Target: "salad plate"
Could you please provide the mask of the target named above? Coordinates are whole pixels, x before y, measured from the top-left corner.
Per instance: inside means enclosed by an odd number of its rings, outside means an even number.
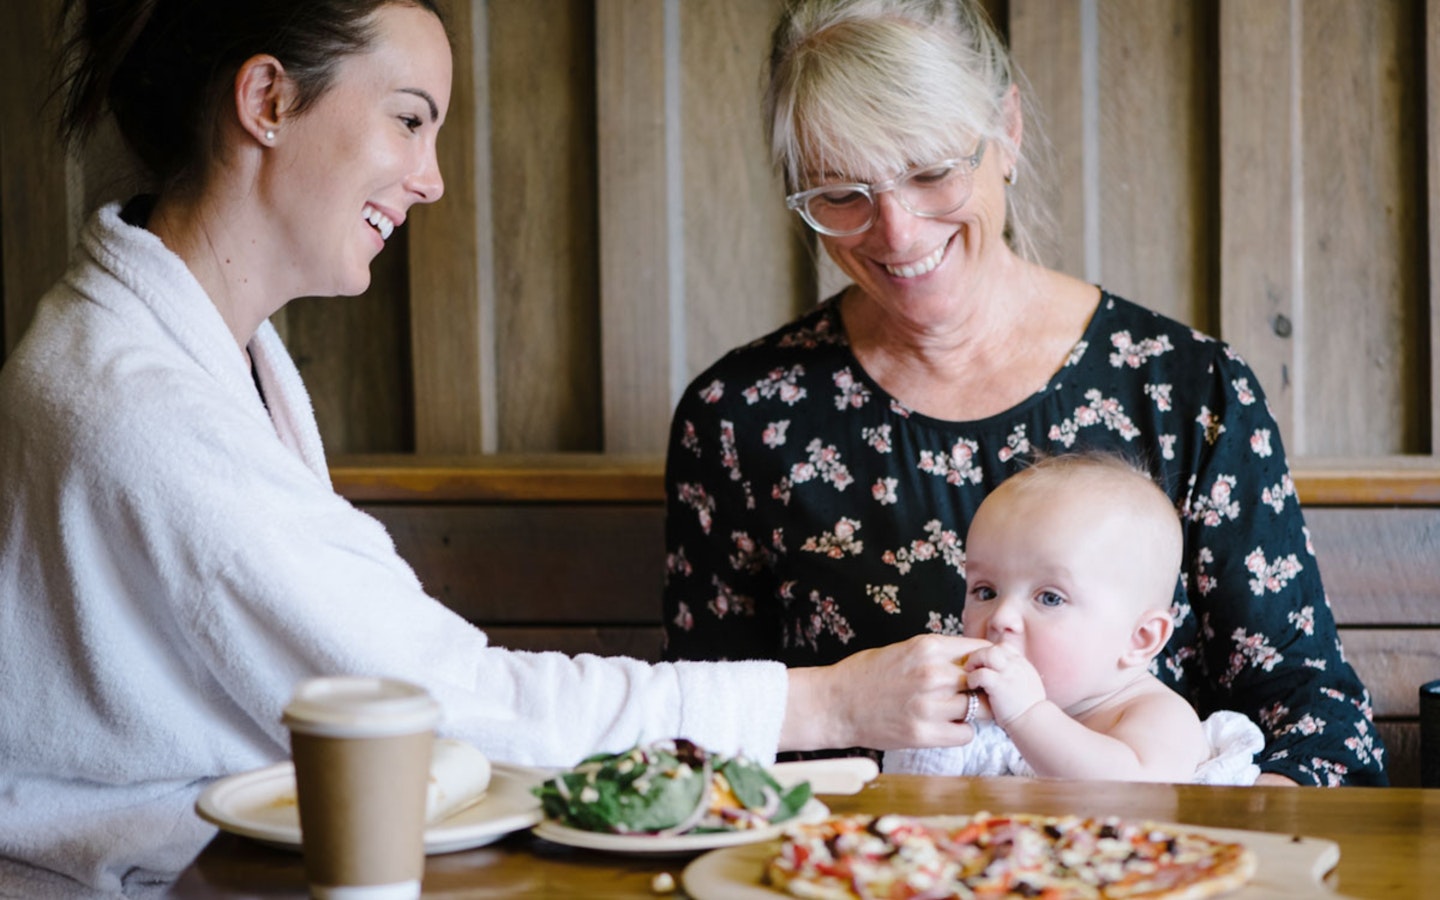
[[[204,819],[226,831],[281,849],[301,850],[301,836],[292,762],[286,761],[263,768],[223,778],[209,785],[198,798],[195,811]],[[528,829],[543,819],[539,800],[530,789],[544,779],[545,772],[492,762],[491,779],[485,794],[475,803],[425,828],[425,850],[428,855],[447,853],[484,846],[512,832]]]
[[[644,834],[619,834],[578,829],[547,818],[533,828],[533,833],[546,840],[577,848],[640,856],[680,856],[697,854],[712,850],[772,840],[780,836],[788,825],[820,821],[830,814],[828,807],[817,799],[811,798],[796,816],[779,823],[752,829],[666,835]]]

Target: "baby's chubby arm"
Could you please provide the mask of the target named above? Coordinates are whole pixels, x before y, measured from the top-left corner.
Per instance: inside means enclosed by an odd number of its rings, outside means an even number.
[[[1045,686],[1034,666],[1020,654],[998,644],[970,653],[965,664],[968,688],[985,691],[992,715],[1039,777],[1110,780],[1188,782],[1209,751],[1196,714],[1184,699],[1157,682],[1121,703],[1118,708],[1090,718],[1090,723],[1079,721],[1046,697]]]

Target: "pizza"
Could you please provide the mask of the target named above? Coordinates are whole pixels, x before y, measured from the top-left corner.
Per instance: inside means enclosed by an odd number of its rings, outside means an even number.
[[[951,898],[1037,897],[1052,900],[1079,898],[1123,898],[1129,900],[1196,900],[1220,895],[1242,887],[1255,872],[1256,856],[1241,844],[1223,842],[1170,825],[1076,816],[998,815],[982,812],[967,816],[930,817],[846,815],[788,828],[780,849],[767,865],[766,879],[772,887],[809,900],[947,900]]]

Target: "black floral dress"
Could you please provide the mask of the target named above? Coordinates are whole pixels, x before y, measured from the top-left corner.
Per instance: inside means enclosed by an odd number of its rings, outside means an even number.
[[[1192,702],[1202,717],[1223,708],[1242,712],[1261,725],[1269,739],[1259,765],[1305,784],[1384,784],[1383,747],[1372,721],[1369,696],[1344,658],[1277,429],[1254,373],[1226,344],[1105,292],[1097,311],[1067,361],[1043,389],[1007,412],[969,423],[940,421],[908,409],[869,378],[849,349],[835,300],[724,358],[696,379],[681,399],[672,424],[667,467],[667,572],[664,609],[668,659],[777,659],[794,666],[832,663],[854,652],[926,632],[959,634],[965,591],[965,536],[980,500],[1036,450],[1054,453],[1090,448],[1117,450],[1149,466],[1180,511],[1185,533],[1184,572],[1171,609],[1176,631],[1151,670]]]

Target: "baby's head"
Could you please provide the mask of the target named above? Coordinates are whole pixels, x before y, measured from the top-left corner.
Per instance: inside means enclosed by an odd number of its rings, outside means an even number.
[[[1046,457],[1002,483],[983,501],[971,524],[966,543],[967,596],[963,614],[964,634],[1012,646],[1039,668],[1051,697],[1093,683],[1089,675],[1118,672],[1146,665],[1164,647],[1173,627],[1169,612],[1179,575],[1183,541],[1177,508],[1144,470],[1116,455],[1089,452]]]

